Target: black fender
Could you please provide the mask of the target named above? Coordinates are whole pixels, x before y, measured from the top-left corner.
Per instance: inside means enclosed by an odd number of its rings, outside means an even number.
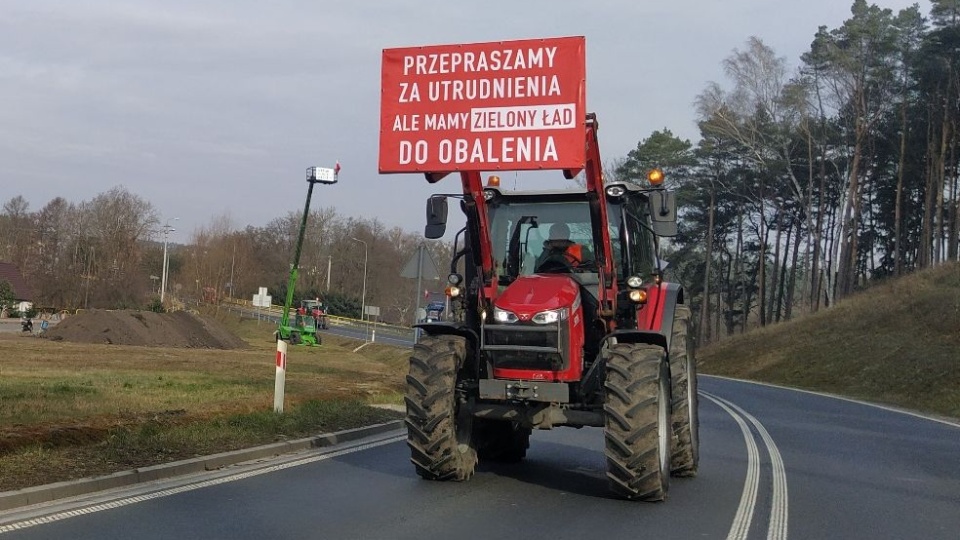
[[[467,350],[467,365],[460,368],[466,368],[464,374],[474,379],[479,378],[481,369],[480,350],[480,338],[476,332],[463,324],[446,322],[432,322],[428,323],[420,323],[412,326],[421,330],[429,336],[433,336],[450,335],[463,337],[468,341]]]
[[[674,283],[664,282],[664,292],[660,309],[662,310],[661,325],[661,332],[666,338],[666,343],[665,347],[669,354],[671,347],[671,343],[673,332],[673,325],[675,320],[676,306],[684,303],[684,293],[683,288],[678,284]]]
[[[475,331],[463,325],[449,322],[431,322],[427,323],[419,323],[412,326],[421,330],[429,336],[445,335],[454,335],[464,337],[471,343],[471,347],[478,348],[480,341],[479,337]]]
[[[605,342],[614,338],[619,343],[628,343],[632,344],[641,343],[655,345],[662,347],[665,351],[669,351],[669,337],[658,331],[623,329],[612,332],[603,338]]]

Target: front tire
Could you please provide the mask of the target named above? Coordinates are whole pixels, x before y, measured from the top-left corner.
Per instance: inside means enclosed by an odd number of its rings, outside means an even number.
[[[686,305],[677,305],[673,327],[670,352],[670,363],[672,387],[672,409],[671,420],[674,437],[673,452],[671,458],[671,475],[681,477],[692,477],[697,475],[699,460],[699,427],[696,365],[690,335],[691,312]]]
[[[418,475],[425,479],[464,481],[473,475],[478,457],[472,440],[473,419],[456,390],[458,372],[466,360],[466,339],[459,336],[425,336],[415,346],[411,356],[405,396],[406,410],[407,442],[411,452],[411,459]]]
[[[647,501],[659,501],[666,499],[669,488],[669,464],[672,435],[669,422],[669,369],[663,348],[645,344],[616,344],[610,349],[606,364],[605,398],[605,441],[609,486],[613,492],[628,499]]]

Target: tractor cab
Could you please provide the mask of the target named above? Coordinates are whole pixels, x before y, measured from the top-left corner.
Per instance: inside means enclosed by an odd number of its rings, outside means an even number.
[[[593,274],[598,272],[595,256],[598,239],[594,238],[590,211],[585,192],[503,192],[495,188],[486,188],[488,215],[490,219],[490,237],[500,286],[508,285],[520,277],[544,273]]]

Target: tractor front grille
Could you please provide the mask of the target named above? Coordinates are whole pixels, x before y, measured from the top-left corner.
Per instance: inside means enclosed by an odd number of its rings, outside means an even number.
[[[560,371],[567,366],[568,334],[565,328],[558,325],[538,325],[518,323],[514,324],[485,324],[482,331],[482,350],[485,357],[494,369],[510,369],[544,371]]]
[[[484,330],[484,346],[491,346],[529,347],[548,348],[555,351],[559,349],[559,332],[557,326],[547,327],[536,327],[524,325],[485,325]]]

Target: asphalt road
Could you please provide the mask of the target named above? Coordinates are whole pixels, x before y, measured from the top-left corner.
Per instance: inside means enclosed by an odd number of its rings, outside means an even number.
[[[701,377],[701,470],[698,478],[673,480],[669,500],[663,503],[634,503],[610,498],[606,490],[601,429],[561,429],[534,433],[527,461],[516,465],[482,465],[470,483],[425,482],[415,477],[401,433],[330,450],[289,457],[76,502],[0,514],[0,534],[4,539],[211,538],[251,539],[272,538],[415,538],[688,539],[693,538],[766,539],[886,539],[956,539],[960,526],[960,426],[824,396],[707,377]]]

